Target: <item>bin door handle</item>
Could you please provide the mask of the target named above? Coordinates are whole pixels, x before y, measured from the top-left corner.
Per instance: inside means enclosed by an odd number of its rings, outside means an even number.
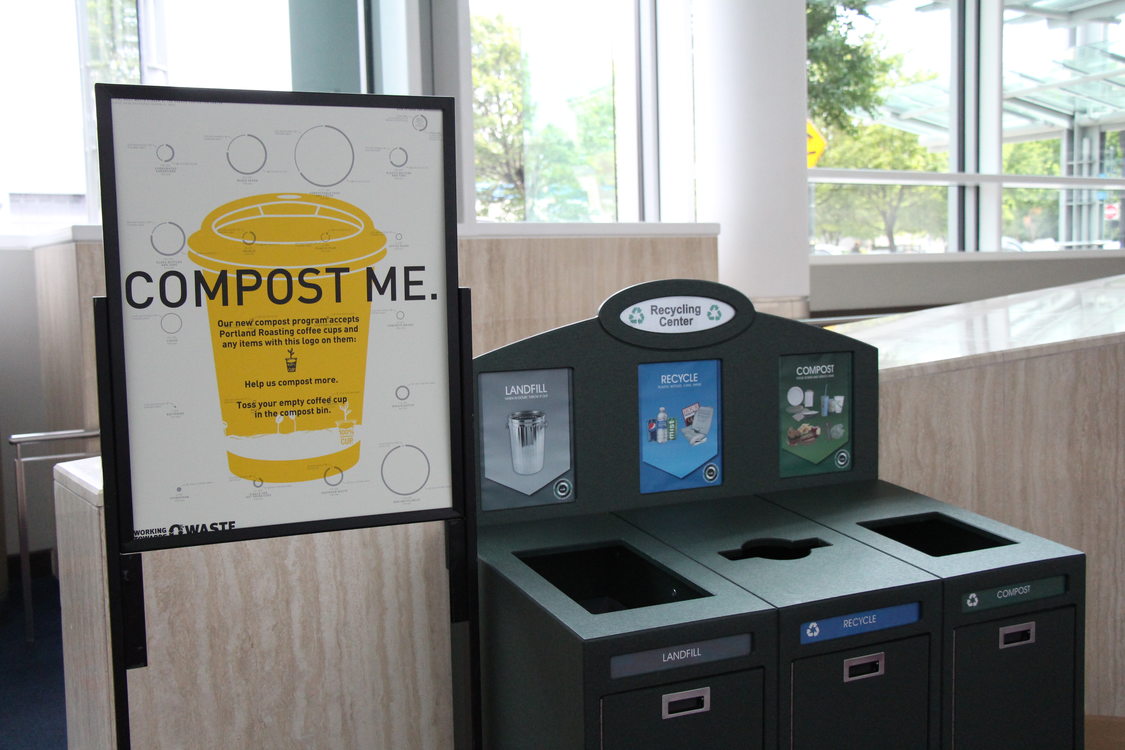
[[[843,683],[884,675],[885,670],[885,652],[879,652],[863,656],[850,658],[843,661]]]
[[[1033,644],[1036,639],[1036,623],[1032,621],[1024,623],[1002,627],[998,628],[998,647],[1002,649],[1025,645]]]
[[[666,694],[662,696],[662,719],[670,719],[688,715],[706,712],[710,710],[710,687],[704,687],[687,691]]]

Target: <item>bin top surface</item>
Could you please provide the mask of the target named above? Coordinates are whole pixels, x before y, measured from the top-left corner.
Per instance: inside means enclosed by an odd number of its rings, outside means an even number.
[[[797,490],[763,495],[769,501],[819,522],[942,578],[949,578],[1018,565],[1081,556],[1081,552],[1023,530],[884,481],[866,481],[824,487],[813,490]],[[917,538],[900,541],[888,535],[888,525],[927,519],[937,520],[953,528],[991,538],[976,547],[957,552],[954,546],[936,550],[925,544],[919,545]],[[942,547],[940,538],[934,546]]]
[[[930,582],[937,586],[934,576],[802,516],[753,497],[741,497],[701,504],[695,503],[638,510],[621,514],[625,519],[776,606],[785,608],[840,597]]]
[[[611,514],[586,516],[520,523],[479,529],[478,550],[480,560],[493,568],[581,638],[587,640],[741,614],[770,612],[770,604]],[[682,578],[708,595],[691,599],[598,614],[593,614],[534,570],[516,555],[588,548],[622,543],[658,566]],[[608,575],[609,571],[598,571],[597,575]]]

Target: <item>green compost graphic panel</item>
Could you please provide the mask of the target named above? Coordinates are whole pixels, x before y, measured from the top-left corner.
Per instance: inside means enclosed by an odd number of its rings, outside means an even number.
[[[852,469],[852,391],[852,356],[850,352],[782,356],[779,361],[779,429],[780,453],[779,469],[781,477],[796,477],[846,471]]]

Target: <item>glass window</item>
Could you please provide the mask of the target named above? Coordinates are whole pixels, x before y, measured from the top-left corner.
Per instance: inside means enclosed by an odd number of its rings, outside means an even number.
[[[824,132],[828,146],[817,166],[834,171],[829,174],[810,173],[812,252],[961,250],[1014,251],[1121,248],[1123,239],[1119,190],[1123,159],[1121,131],[1125,129],[1125,14],[1119,5],[1078,0],[1031,0],[1019,3],[981,3],[968,23],[954,15],[950,3],[922,0],[807,0],[809,39],[809,118]],[[952,59],[953,39],[964,38],[964,60]],[[850,76],[819,75],[820,66],[830,70],[856,69]],[[878,85],[873,100],[860,97],[871,80]],[[955,112],[965,112],[970,119],[951,128]],[[823,102],[829,101],[845,115],[836,119]],[[876,199],[891,194],[904,196],[902,203]],[[998,40],[1001,54],[989,55],[993,40]],[[950,83],[961,78],[966,81],[963,92]],[[869,66],[856,67],[866,55]],[[945,201],[944,212],[933,208]]]
[[[275,90],[290,90],[292,86],[288,0],[193,0],[189,3],[171,2],[167,0],[147,0],[150,16],[146,21],[144,82],[180,86]]]
[[[919,253],[945,252],[947,248],[945,237],[947,222],[947,189],[938,186],[889,184],[860,185],[852,184],[822,184],[816,186],[815,201],[811,214],[816,242],[813,248],[814,254],[843,254],[908,252]]]
[[[83,132],[84,63],[92,80],[139,80],[136,76],[137,50],[136,3],[104,1],[77,4],[71,0],[45,0],[31,3],[4,3],[0,8],[0,74],[8,115],[0,120],[0,234],[33,234],[57,227],[88,223],[87,188],[87,144]],[[77,42],[80,28],[87,29],[86,60],[81,59]],[[82,18],[75,12],[78,7],[83,10]]]
[[[1075,0],[1038,1],[1006,9],[1003,18],[1003,93],[1004,173],[1009,174],[1101,178],[1122,176],[1121,130],[1125,128],[1125,32],[1121,29],[1125,15],[1116,4],[1092,4]],[[1122,246],[1119,193],[1092,185],[1069,189],[1006,188],[1003,197],[1005,249],[1117,249]]]
[[[479,219],[497,221],[625,221],[637,219],[636,178],[628,179],[628,160],[636,161],[636,14],[631,3],[575,0],[561,12],[558,6],[512,0],[470,0],[476,195],[476,213]]]
[[[1000,250],[1020,252],[1038,250],[1059,250],[1056,237],[1063,205],[1065,191],[1037,188],[1009,188],[1003,190],[1003,235]]]
[[[825,134],[828,144],[820,167],[946,171],[950,170],[950,8],[924,0],[900,0],[838,3],[833,0],[808,0],[807,17],[810,120]],[[907,150],[884,150],[888,128],[902,134],[895,140]]]
[[[807,18],[810,122],[823,134],[827,146],[816,166],[830,169],[942,173],[951,171],[950,9],[945,6],[920,0],[839,3],[834,0],[807,0]],[[941,186],[896,183],[892,178],[876,184],[856,184],[845,180],[814,184],[810,191],[810,244],[814,254],[945,252],[948,248],[948,189]]]
[[[288,1],[284,0],[246,0],[236,3],[202,0],[187,4],[153,0],[47,0],[29,3],[5,3],[0,10],[0,65],[5,99],[14,103],[33,103],[33,109],[22,108],[35,116],[0,119],[0,229],[3,234],[33,234],[53,228],[100,221],[93,88],[95,83],[139,83],[283,90],[291,88]]]

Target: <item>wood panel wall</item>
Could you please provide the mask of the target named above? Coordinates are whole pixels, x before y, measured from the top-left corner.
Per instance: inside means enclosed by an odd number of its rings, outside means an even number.
[[[595,316],[602,301],[623,288],[646,281],[673,278],[691,278],[715,281],[718,277],[717,237],[665,236],[631,237],[461,238],[459,245],[460,284],[473,290],[473,352],[475,356],[526,337]]]
[[[46,402],[47,422],[42,431],[96,428],[98,424],[96,372],[92,297],[105,295],[105,280],[102,243],[97,242],[78,242],[36,248],[35,254],[38,318],[43,386]],[[73,443],[67,449],[75,450]]]
[[[149,666],[127,672],[132,747],[142,748],[174,747],[189,750],[220,748],[338,748],[345,750],[430,748],[444,750],[453,748],[453,727],[449,595],[442,523],[429,523],[286,537],[143,553]]]
[[[1086,657],[1086,713],[1125,718],[1125,534],[1125,398],[1121,397],[1125,374],[1125,343],[1118,339],[1076,342],[1020,357],[1013,353],[957,360],[956,367],[924,366],[884,371],[880,386],[880,473],[883,478],[1081,550],[1087,553]]]
[[[442,523],[324,533],[142,553],[148,666],[126,671],[131,747],[194,749],[265,747],[412,750],[416,748],[452,749],[454,732],[449,599]],[[104,525],[100,494],[82,485],[75,461],[56,470],[55,499],[58,526],[68,746],[85,750],[109,750],[117,746],[111,663]]]
[[[109,604],[107,593],[104,517],[100,494],[87,492],[64,466],[56,471],[54,502],[58,548],[58,571],[63,629],[62,633],[67,742],[69,749],[110,750],[117,747],[113,694]]]

